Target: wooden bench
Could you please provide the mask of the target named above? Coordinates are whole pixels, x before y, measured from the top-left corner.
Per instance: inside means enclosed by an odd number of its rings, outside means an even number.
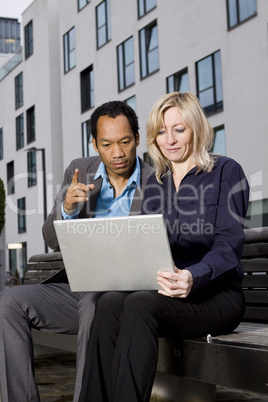
[[[171,401],[189,402],[193,401],[204,402],[214,402],[216,398],[216,385],[235,388],[261,394],[268,395],[268,227],[253,229],[245,229],[245,242],[242,259],[245,272],[243,286],[246,302],[246,310],[244,320],[233,334],[203,339],[186,339],[178,343],[171,339],[159,338],[159,353],[157,371],[153,393],[166,402]],[[52,253],[45,255],[39,255],[31,257],[26,269],[24,283],[36,283],[48,276],[57,269],[63,266],[60,253]],[[76,337],[72,335],[49,334],[38,331],[33,331],[34,342],[43,345],[75,352]]]

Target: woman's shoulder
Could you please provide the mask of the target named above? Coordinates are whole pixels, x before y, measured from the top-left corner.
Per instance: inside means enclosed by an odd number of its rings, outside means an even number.
[[[235,167],[240,167],[240,164],[235,160],[229,157],[220,155],[212,155],[214,159],[214,168],[221,167],[221,168],[226,165],[230,168]]]

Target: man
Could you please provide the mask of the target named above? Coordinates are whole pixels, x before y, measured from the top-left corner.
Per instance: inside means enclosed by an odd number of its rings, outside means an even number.
[[[43,227],[43,236],[48,246],[55,250],[59,248],[53,224],[54,219],[71,219],[93,217],[118,216],[140,213],[143,194],[146,182],[153,170],[136,156],[136,148],[139,144],[138,120],[136,114],[125,102],[113,101],[104,104],[95,110],[91,117],[91,125],[94,147],[100,154],[96,157],[75,159],[66,170],[61,188],[56,197],[53,208]],[[34,376],[33,348],[31,332],[31,327],[48,332],[78,334],[77,363],[77,374],[74,401],[78,401],[85,361],[85,353],[95,306],[94,302],[98,297],[98,293],[79,293],[71,292],[64,268],[41,284],[15,287],[2,291],[0,297],[0,385],[2,402],[41,401]],[[90,254],[87,261],[90,265]]]

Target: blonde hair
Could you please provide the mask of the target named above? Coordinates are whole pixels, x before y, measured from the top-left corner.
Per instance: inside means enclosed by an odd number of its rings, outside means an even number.
[[[213,139],[214,133],[196,96],[189,92],[183,93],[177,92],[173,92],[162,97],[156,102],[152,109],[148,120],[146,129],[147,133],[147,145],[149,154],[153,161],[156,172],[156,178],[161,184],[161,177],[172,171],[171,163],[162,153],[156,141],[159,130],[163,127],[164,115],[169,108],[178,107],[180,112],[188,125],[193,129],[193,157],[198,168],[198,172],[202,170],[209,172],[212,170],[214,162],[213,155],[209,154],[209,151],[213,143]]]

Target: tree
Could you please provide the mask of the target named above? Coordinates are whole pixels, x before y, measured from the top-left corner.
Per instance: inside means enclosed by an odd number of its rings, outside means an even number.
[[[5,192],[3,180],[0,177],[0,236],[1,234],[1,233],[5,223]]]

